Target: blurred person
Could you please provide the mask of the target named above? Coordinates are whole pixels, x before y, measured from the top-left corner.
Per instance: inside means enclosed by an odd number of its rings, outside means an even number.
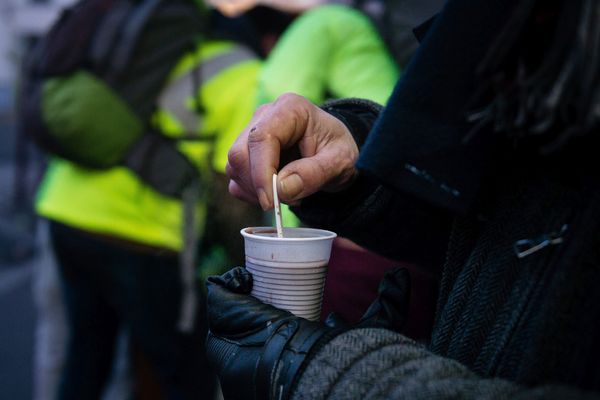
[[[289,91],[298,93],[319,104],[327,99],[345,97],[361,97],[382,103],[386,102],[399,75],[398,68],[374,26],[364,14],[352,8],[343,5],[329,4],[323,0],[296,0],[292,1],[274,0],[207,0],[207,3],[226,15],[237,16],[246,13],[259,33],[266,61],[260,74],[258,102],[264,104],[273,101],[280,95]],[[283,21],[278,26],[276,19]],[[277,11],[269,13],[269,9]]]
[[[104,170],[93,170],[55,156],[51,162],[38,193],[36,208],[39,214],[49,220],[51,241],[58,263],[68,322],[69,336],[65,366],[57,398],[99,398],[103,391],[113,360],[117,335],[121,329],[125,330],[132,345],[144,357],[165,398],[212,398],[215,394],[215,379],[205,360],[203,340],[205,333],[204,303],[194,281],[189,293],[182,278],[181,260],[190,254],[182,254],[183,249],[197,245],[189,242],[196,235],[201,237],[206,210],[207,196],[200,197],[191,224],[194,234],[184,233],[183,204],[181,200],[159,193],[124,165]],[[166,136],[176,138],[191,133],[201,140],[180,140],[178,147],[194,164],[205,180],[212,169],[223,173],[226,159],[223,154],[251,116],[255,101],[256,84],[260,61],[253,52],[241,44],[222,39],[207,24],[205,34],[173,67],[167,84],[155,101],[157,107],[151,119],[152,128]],[[210,181],[203,180],[204,193],[210,192]],[[199,12],[204,13],[203,6],[199,4]]]
[[[359,97],[385,104],[399,75],[399,70],[377,31],[366,15],[350,7],[332,4],[320,4],[305,11],[296,18],[283,33],[269,53],[260,75],[258,101],[260,105],[271,102],[284,93],[293,92],[306,97],[316,104],[320,104],[329,99],[347,97]]]
[[[271,176],[279,172],[278,198],[294,205],[300,216],[309,223],[344,234],[382,254],[398,255],[441,275],[436,318],[432,338],[425,347],[395,332],[405,316],[406,288],[392,276],[382,283],[380,295],[357,326],[331,326],[305,320],[261,302],[251,296],[252,276],[242,267],[208,280],[209,356],[215,365],[227,399],[313,399],[412,398],[416,399],[481,398],[600,398],[600,349],[596,339],[600,333],[600,300],[596,284],[599,278],[600,189],[596,165],[598,141],[598,51],[597,30],[600,6],[594,1],[497,1],[449,0],[429,29],[417,54],[405,71],[385,109],[369,101],[339,100],[317,107],[301,97],[289,94],[259,109],[229,153],[230,193],[268,209],[272,208]],[[280,161],[282,151],[296,146],[299,156],[287,164]]]

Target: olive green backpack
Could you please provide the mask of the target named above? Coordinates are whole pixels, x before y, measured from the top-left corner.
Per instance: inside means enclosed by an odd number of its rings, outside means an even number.
[[[20,131],[49,153],[67,159],[87,168],[104,169],[120,165],[128,167],[153,188],[166,195],[181,198],[182,192],[198,175],[197,169],[175,146],[176,142],[155,131],[149,122],[159,95],[174,65],[186,51],[192,48],[202,34],[205,24],[200,8],[191,0],[82,0],[65,10],[46,36],[33,47],[26,59],[23,73],[18,113]]]

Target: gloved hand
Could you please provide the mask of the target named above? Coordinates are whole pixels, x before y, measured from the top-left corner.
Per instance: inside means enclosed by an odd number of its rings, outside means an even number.
[[[408,271],[404,268],[394,268],[385,272],[384,276],[378,288],[378,296],[370,306],[357,324],[357,327],[374,327],[383,328],[399,332],[405,323],[410,299],[410,277]]]
[[[333,312],[328,315],[324,323],[331,328],[383,328],[399,332],[405,324],[408,311],[410,296],[410,277],[408,271],[404,268],[394,268],[386,271],[378,289],[378,296],[369,307],[358,322],[352,326],[339,315]]]
[[[268,400],[288,398],[305,359],[311,350],[316,350],[321,343],[325,343],[342,331],[317,322],[312,322],[266,304],[249,295],[252,287],[252,275],[243,267],[237,267],[220,276],[209,277],[207,281],[208,291],[207,295],[209,332],[207,340],[207,352],[209,360],[217,370],[225,400],[242,399]]]

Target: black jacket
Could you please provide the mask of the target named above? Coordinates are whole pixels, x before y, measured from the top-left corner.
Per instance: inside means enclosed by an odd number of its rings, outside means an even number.
[[[316,355],[301,378],[295,398],[337,397],[333,393],[345,394],[346,398],[387,397],[445,398],[518,397],[563,398],[582,395],[578,390],[600,391],[600,289],[600,176],[595,165],[600,141],[589,137],[574,143],[557,155],[543,157],[527,146],[515,147],[501,136],[486,133],[465,144],[463,140],[469,127],[463,116],[477,84],[475,70],[495,32],[507,18],[507,2],[498,1],[458,0],[449,2],[427,36],[419,53],[410,65],[381,116],[366,111],[370,106],[332,104],[324,108],[344,121],[360,143],[371,125],[375,126],[362,148],[358,165],[362,175],[353,187],[339,194],[318,194],[305,200],[297,211],[306,222],[331,229],[383,254],[415,262],[441,274],[440,296],[432,338],[426,349],[398,335],[376,330],[352,331],[335,339]]]

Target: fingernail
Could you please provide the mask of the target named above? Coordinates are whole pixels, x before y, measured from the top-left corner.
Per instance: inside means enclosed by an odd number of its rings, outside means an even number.
[[[282,194],[285,196],[286,200],[292,200],[297,196],[303,191],[304,185],[302,180],[298,174],[293,174],[280,181],[280,186]]]
[[[266,211],[270,209],[271,207],[270,201],[268,196],[264,190],[265,189],[259,189],[257,190],[258,198],[259,202],[263,210]]]

